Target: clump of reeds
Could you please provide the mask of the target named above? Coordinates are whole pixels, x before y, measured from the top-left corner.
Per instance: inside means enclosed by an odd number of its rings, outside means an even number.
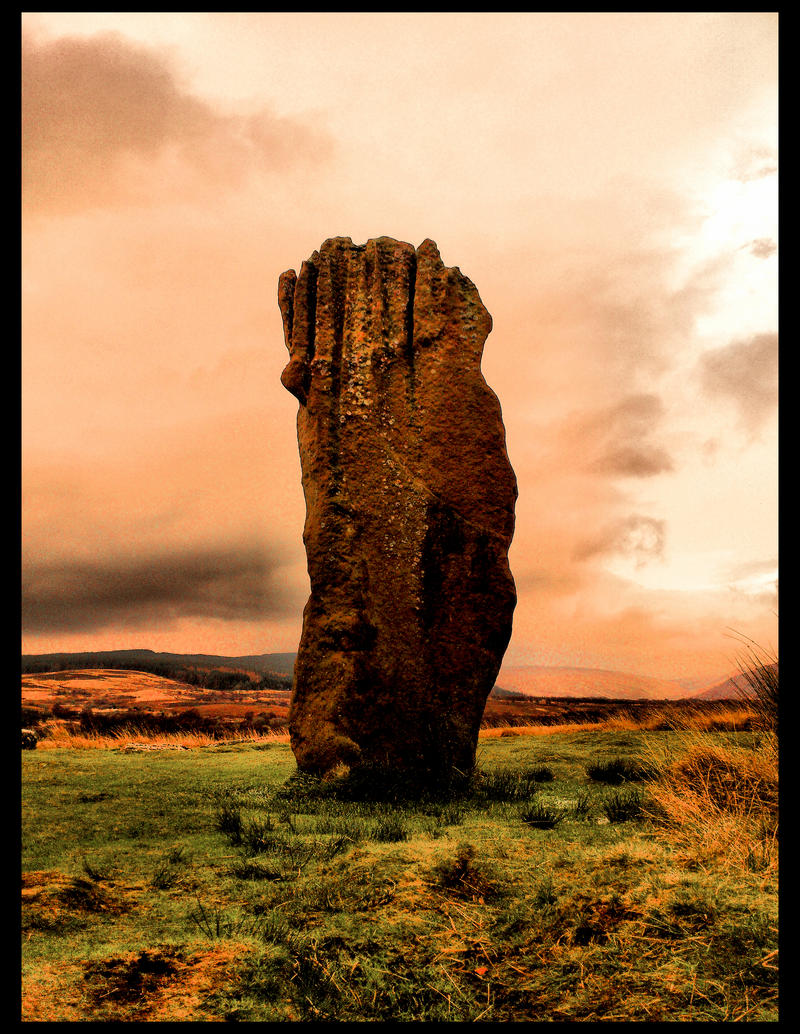
[[[491,865],[476,860],[477,849],[473,844],[462,841],[456,845],[455,857],[442,859],[433,869],[434,887],[451,895],[476,900],[489,900],[503,895],[503,888],[498,874]]]

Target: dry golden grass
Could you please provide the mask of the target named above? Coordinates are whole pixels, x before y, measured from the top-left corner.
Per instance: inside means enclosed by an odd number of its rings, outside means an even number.
[[[696,855],[742,871],[759,872],[767,879],[776,875],[778,855],[778,765],[777,739],[764,735],[755,747],[718,743],[700,730],[687,731],[679,748],[673,743],[667,754],[657,741],[651,741],[648,749],[649,759],[660,771],[660,776],[648,784],[648,791],[658,823],[672,843],[679,843]]]
[[[753,717],[753,706],[745,702],[733,705],[729,702],[721,702],[712,709],[679,711],[674,709],[638,714],[633,709],[619,712],[599,721],[568,721],[557,724],[533,723],[526,725],[501,724],[480,731],[480,739],[493,739],[514,734],[527,735],[545,735],[557,733],[583,732],[592,730],[601,731],[626,731],[647,732],[665,730],[682,730],[700,733],[724,730],[745,730],[750,727]]]
[[[103,749],[149,747],[199,748],[230,743],[289,743],[289,734],[287,730],[262,733],[250,733],[238,731],[228,739],[222,739],[207,734],[188,731],[184,732],[164,733],[133,729],[124,729],[105,734],[94,732],[71,732],[61,724],[43,729],[37,744],[38,749]],[[539,736],[583,731],[605,727],[594,723],[519,726],[512,729],[495,728],[480,730],[479,739],[496,739],[506,734]]]
[[[710,710],[688,712],[658,711],[648,715],[638,716],[632,712],[615,714],[600,724],[602,728],[611,731],[655,731],[665,729],[690,730],[705,732],[724,729],[748,729],[754,716],[752,706],[744,702],[734,706],[722,703]]]
[[[129,951],[107,958],[58,966],[38,965],[35,976],[28,977],[22,1003],[22,1020],[30,1022],[60,1022],[86,1020],[88,1011],[92,1020],[113,1022],[123,1020],[146,1022],[212,1021],[220,1017],[208,1014],[203,1003],[214,990],[227,980],[245,955],[253,951],[252,945],[234,942],[199,951],[189,952],[167,946],[139,951]]]
[[[566,722],[555,724],[533,723],[525,725],[500,725],[480,730],[479,739],[486,740],[518,735],[527,736],[543,736],[591,731],[655,731],[667,728],[699,733],[725,729],[746,728],[753,713],[746,703],[734,708],[722,705],[712,711],[680,715],[664,712],[638,716],[632,712],[618,714],[598,722]],[[66,748],[75,749],[107,749],[138,745],[192,748],[212,746],[227,741],[205,733],[188,731],[167,733],[127,727],[106,733],[71,730],[62,722],[52,720],[41,727],[38,746],[44,749]],[[261,732],[233,729],[227,742],[289,742],[288,729]]]
[[[182,748],[195,748],[212,746],[234,741],[238,743],[288,742],[288,732],[238,732],[229,740],[223,740],[201,732],[184,731],[169,733],[153,732],[132,727],[125,727],[105,734],[88,731],[73,732],[63,723],[48,723],[42,730],[37,746],[42,749],[91,749]]]
[[[578,732],[595,729],[605,728],[604,723],[585,723],[541,724],[536,724],[512,726],[499,726],[480,730],[479,739],[494,739],[510,735],[534,735],[538,736],[565,733]]]

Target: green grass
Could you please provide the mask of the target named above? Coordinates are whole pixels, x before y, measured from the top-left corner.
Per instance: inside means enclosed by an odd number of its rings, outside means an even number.
[[[775,865],[757,862],[765,844],[752,842],[753,864],[732,868],[705,843],[701,850],[663,830],[648,809],[650,783],[613,787],[589,779],[587,765],[658,754],[662,767],[683,744],[677,734],[623,731],[481,740],[478,769],[466,789],[409,800],[394,779],[372,800],[365,785],[326,783],[297,775],[289,746],[235,745],[131,755],[111,750],[40,750],[22,753],[23,1018],[29,1020],[211,1020],[236,1021],[353,1020],[459,1021],[600,1020],[775,1020],[777,1016],[777,897]]]

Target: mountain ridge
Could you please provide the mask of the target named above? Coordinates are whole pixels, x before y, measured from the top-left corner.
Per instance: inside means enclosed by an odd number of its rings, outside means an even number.
[[[693,697],[693,692],[677,681],[650,676],[644,676],[612,669],[564,666],[529,665],[517,666],[502,666],[497,681],[504,689],[522,693],[527,696],[555,697],[600,697],[612,699],[684,699]]]
[[[724,680],[715,683],[695,695],[694,699],[705,700],[714,700],[738,698],[753,698],[757,694],[744,675],[737,673]],[[765,666],[771,670],[778,670],[778,663],[773,663]]]

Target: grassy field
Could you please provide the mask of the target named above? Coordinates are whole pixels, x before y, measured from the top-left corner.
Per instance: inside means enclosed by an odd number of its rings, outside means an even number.
[[[22,1018],[27,1021],[558,1020],[777,1020],[777,777],[773,743],[752,732],[619,729],[483,736],[478,766],[468,790],[410,802],[391,784],[322,783],[298,776],[289,746],[277,738],[138,751],[108,744],[91,749],[47,748],[22,752]]]

